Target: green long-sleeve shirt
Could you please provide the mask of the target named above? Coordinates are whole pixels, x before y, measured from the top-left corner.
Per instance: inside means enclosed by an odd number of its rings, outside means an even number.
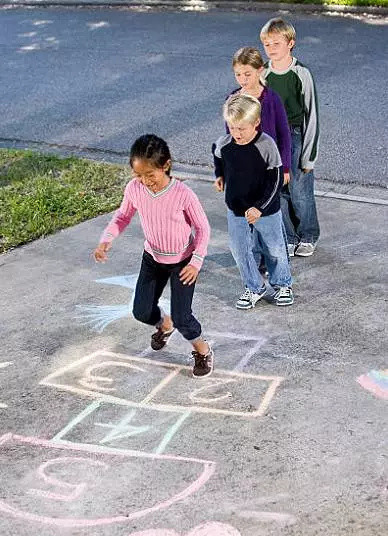
[[[266,65],[266,69],[264,75],[269,87],[279,94],[284,104],[290,126],[300,126],[302,133],[302,142],[301,165],[302,169],[312,169],[318,156],[319,138],[319,128],[318,105],[315,84],[309,69],[294,57],[289,68],[284,71],[275,71],[272,67],[270,61]]]

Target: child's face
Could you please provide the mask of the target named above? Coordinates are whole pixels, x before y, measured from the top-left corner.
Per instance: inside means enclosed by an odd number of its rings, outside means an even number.
[[[134,178],[140,182],[152,191],[157,191],[162,188],[166,185],[166,180],[170,178],[166,174],[170,166],[170,161],[167,162],[163,168],[158,168],[153,165],[149,160],[136,158],[132,162],[132,167]]]
[[[236,63],[233,68],[236,80],[243,90],[247,91],[256,88],[259,82],[260,78],[263,68],[256,69],[250,65],[245,65],[238,63]]]
[[[228,123],[228,127],[232,136],[236,143],[240,145],[244,145],[250,143],[254,139],[257,134],[257,128],[260,122],[258,121],[255,123],[244,122],[234,123]]]
[[[274,33],[268,34],[262,38],[262,42],[267,56],[271,61],[279,62],[287,58],[291,58],[291,51],[295,44],[295,40],[288,41],[284,35],[280,33]]]

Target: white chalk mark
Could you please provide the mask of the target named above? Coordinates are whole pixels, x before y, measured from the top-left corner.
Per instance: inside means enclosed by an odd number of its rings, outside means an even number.
[[[235,379],[226,379],[218,378],[216,379],[209,379],[210,384],[201,387],[191,392],[188,396],[191,401],[196,402],[208,403],[212,403],[227,399],[232,397],[232,393],[228,391],[221,395],[209,398],[197,396],[204,391],[208,391],[223,385],[226,385],[231,383],[235,383],[238,381]]]
[[[13,364],[13,362],[9,361],[8,362],[4,362],[0,363],[0,369],[3,368],[5,368]],[[8,408],[8,405],[4,403],[0,403],[0,409],[4,409]]]
[[[113,383],[114,379],[101,376],[95,376],[91,373],[95,370],[108,367],[120,367],[132,369],[137,371],[146,372],[144,368],[128,363],[124,363],[116,361],[106,361],[101,363],[93,365],[89,367],[85,370],[84,377],[77,382],[88,390],[89,388],[101,391],[117,391],[114,387],[105,387],[96,384],[99,382],[104,383]]]
[[[240,517],[249,519],[250,518],[257,520],[264,523],[276,523],[283,527],[295,524],[297,521],[296,517],[290,514],[265,511],[258,512],[254,511],[243,510],[236,513]]]
[[[146,404],[161,390],[166,386],[166,384],[170,382],[173,378],[179,374],[180,370],[179,368],[178,368],[174,370],[159,383],[142,401],[141,404]]]
[[[89,405],[76,417],[64,428],[57,434],[52,438],[52,442],[58,441],[80,423],[89,415],[99,408],[101,401],[94,401]]]
[[[249,363],[250,360],[259,350],[266,342],[266,338],[262,338],[258,339],[255,339],[258,341],[253,348],[247,352],[247,353],[237,364],[234,368],[233,370],[238,371],[239,371],[243,370],[245,366]]]
[[[148,425],[136,426],[129,424],[133,419],[137,412],[136,410],[131,410],[118,424],[106,423],[95,423],[96,426],[107,428],[111,428],[111,430],[103,439],[98,442],[101,444],[107,443],[115,440],[130,437],[141,434],[147,432],[152,428]]]
[[[228,332],[218,332],[210,331],[205,333],[207,334],[207,335],[215,337],[220,337],[224,339],[225,338],[234,340],[249,341],[265,342],[265,338],[264,340],[263,337],[251,336],[247,336],[239,334]]]

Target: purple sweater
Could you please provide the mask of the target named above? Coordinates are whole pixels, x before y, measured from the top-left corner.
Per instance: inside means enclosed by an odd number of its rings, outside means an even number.
[[[273,138],[279,150],[285,174],[290,171],[291,164],[291,139],[290,130],[286,113],[284,106],[278,94],[268,87],[265,87],[259,99],[262,106],[260,129]],[[229,94],[228,96],[240,92],[240,87]],[[228,134],[230,133],[226,124],[226,130]]]

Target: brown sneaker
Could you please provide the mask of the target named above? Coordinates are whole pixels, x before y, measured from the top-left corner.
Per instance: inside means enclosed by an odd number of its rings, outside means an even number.
[[[193,369],[193,377],[198,378],[204,378],[210,376],[213,371],[214,365],[214,354],[213,350],[209,346],[209,352],[205,355],[200,354],[199,352],[193,351],[192,356],[195,361]]]
[[[169,331],[162,331],[159,327],[157,331],[151,337],[151,348],[156,351],[160,350],[164,347],[165,347],[168,342],[169,339],[175,330],[175,328],[174,328]]]

